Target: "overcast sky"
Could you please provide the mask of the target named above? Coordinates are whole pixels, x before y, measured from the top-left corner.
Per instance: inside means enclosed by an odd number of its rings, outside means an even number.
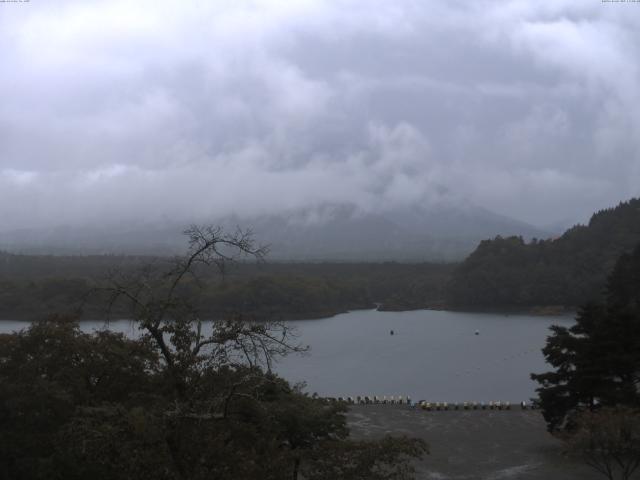
[[[539,225],[585,219],[588,212],[640,194],[640,3],[616,3],[597,0],[517,0],[207,1],[112,0],[108,2],[31,0],[27,3],[0,2],[0,229],[104,220],[211,217],[226,213],[261,214],[331,202],[348,202],[373,211],[420,203],[468,202]]]

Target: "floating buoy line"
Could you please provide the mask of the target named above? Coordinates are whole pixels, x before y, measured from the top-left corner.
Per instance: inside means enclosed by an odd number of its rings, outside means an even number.
[[[339,402],[354,405],[404,405],[426,411],[470,410],[510,410],[518,407],[523,410],[533,410],[537,409],[536,403],[523,401],[518,404],[514,404],[510,402],[502,401],[476,402],[430,402],[426,400],[420,400],[414,403],[409,396],[401,396],[403,395],[379,396],[374,395],[372,396],[324,397],[323,400],[329,403],[334,403]]]

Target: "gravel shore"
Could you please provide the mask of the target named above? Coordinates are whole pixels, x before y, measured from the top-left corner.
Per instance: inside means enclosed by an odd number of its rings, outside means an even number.
[[[392,405],[350,406],[348,418],[353,438],[376,438],[386,434],[397,435],[404,434],[425,439],[429,444],[431,453],[418,462],[416,479],[443,480],[498,480],[502,479],[545,480],[596,480],[602,477],[590,468],[566,458],[563,454],[562,444],[546,432],[545,424],[540,412],[520,409],[497,411],[492,410],[466,411],[425,411],[406,406]]]

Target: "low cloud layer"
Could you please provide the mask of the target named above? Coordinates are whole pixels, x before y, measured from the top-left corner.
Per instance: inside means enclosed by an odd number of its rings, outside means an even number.
[[[213,217],[226,214],[255,215],[326,203],[347,202],[375,211],[415,204],[434,205],[443,202],[469,202],[536,224],[582,220],[590,212],[640,193],[640,4],[574,0],[534,1],[306,1],[114,2],[37,2],[0,4],[0,229],[122,220]]]

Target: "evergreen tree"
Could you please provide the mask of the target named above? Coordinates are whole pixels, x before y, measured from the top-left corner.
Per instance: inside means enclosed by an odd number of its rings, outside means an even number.
[[[630,254],[623,254],[618,260],[608,281],[605,304],[586,304],[579,312],[574,326],[569,328],[554,326],[543,352],[548,362],[554,367],[554,371],[541,374],[532,374],[532,378],[541,384],[538,390],[539,402],[550,431],[573,428],[576,415],[585,410],[595,410],[603,406],[640,406],[640,245]]]

